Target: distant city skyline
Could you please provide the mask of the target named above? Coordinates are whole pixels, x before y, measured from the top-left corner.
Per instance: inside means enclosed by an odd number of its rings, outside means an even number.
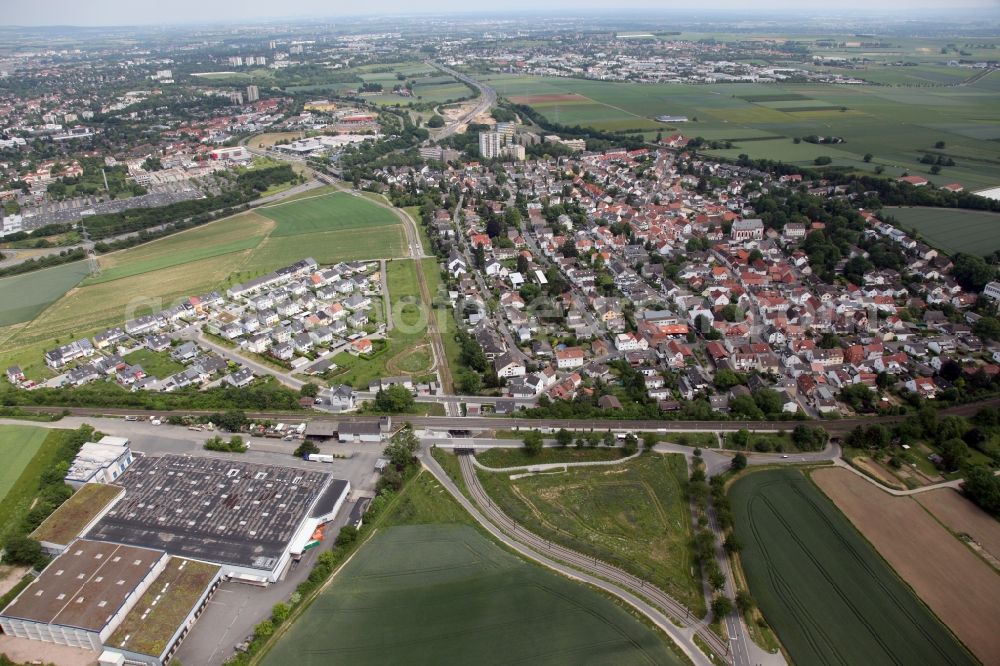
[[[621,4],[610,5],[606,0],[546,0],[542,2],[515,0],[492,10],[482,7],[471,8],[465,0],[433,0],[420,4],[416,13],[414,4],[400,0],[377,0],[344,6],[324,0],[299,0],[292,4],[277,4],[269,0],[175,0],[169,3],[136,3],[119,0],[96,0],[86,3],[67,0],[53,0],[39,4],[18,0],[5,12],[5,24],[10,25],[43,26],[58,25],[100,26],[234,22],[312,17],[330,18],[385,14],[443,13],[452,12],[457,14],[486,13],[544,12],[549,11],[590,13],[604,9],[617,11],[647,11],[663,14],[672,12],[688,14],[730,11],[742,16],[787,11],[799,14],[809,11],[819,16],[842,14],[847,11],[869,14],[897,12],[912,12],[945,13],[1000,10],[997,0],[959,0],[944,7],[938,0],[842,0],[832,5],[806,10],[799,0],[764,0],[750,8],[744,0],[710,0],[695,7],[684,4],[667,4],[660,0],[628,0]]]

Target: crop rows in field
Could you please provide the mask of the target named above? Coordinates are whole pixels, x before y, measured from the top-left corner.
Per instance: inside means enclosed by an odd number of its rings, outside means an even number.
[[[827,664],[883,663],[969,664],[975,661],[903,583],[837,509],[798,470],[784,469],[756,472],[737,482],[732,489],[737,534],[744,546],[741,557],[752,595],[796,663]]]

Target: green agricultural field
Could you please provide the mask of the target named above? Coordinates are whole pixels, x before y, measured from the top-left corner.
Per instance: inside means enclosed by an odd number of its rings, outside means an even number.
[[[503,550],[469,524],[470,518],[427,473],[413,479],[386,516],[377,518],[378,530],[263,659],[264,666],[291,664],[306,666],[345,662],[358,666],[403,663],[415,666],[444,664],[577,663],[620,665],[639,664],[677,666],[681,663],[666,640],[607,597]]]
[[[913,207],[885,208],[882,215],[894,217],[898,222],[900,227],[909,232],[915,232],[929,244],[950,254],[961,252],[983,256],[988,255],[1000,249],[1000,214],[982,211]]]
[[[100,257],[101,274],[85,281],[84,285],[94,285],[162,270],[189,263],[255,248],[274,226],[274,222],[250,211],[128,249],[109,253]]]
[[[362,197],[341,192],[322,196],[300,199],[293,202],[267,206],[257,209],[258,213],[276,222],[277,226],[270,234],[272,238],[318,233],[342,231],[352,229],[368,229],[381,226],[399,225],[400,221],[394,212],[373,204]]]
[[[699,575],[690,550],[691,529],[689,508],[684,489],[688,474],[683,456],[650,454],[618,466],[581,468],[570,468],[564,473],[543,474],[512,480],[504,473],[478,472],[485,489],[507,514],[539,535],[578,551],[601,558],[656,584],[700,615],[704,612],[704,599]]]
[[[331,264],[342,261],[400,257],[404,252],[405,243],[403,230],[400,225],[376,227],[361,233],[355,230],[297,235],[265,239],[255,250],[248,265],[262,272],[288,265],[305,257],[312,257],[321,264]]]
[[[1000,120],[993,109],[1000,107],[1000,77],[992,74],[966,86],[936,85],[926,87],[869,85],[843,86],[816,84],[636,84],[554,77],[495,75],[485,77],[503,97],[534,107],[552,122],[590,126],[600,129],[647,128],[652,119],[661,114],[686,115],[692,122],[669,124],[654,123],[665,133],[680,131],[684,136],[734,141],[734,149],[712,153],[729,158],[742,154],[807,166],[820,155],[832,156],[835,165],[867,170],[882,167],[887,175],[928,174],[928,167],[918,161],[938,140],[947,142],[943,152],[957,163],[934,180],[960,183],[973,190],[1000,184],[1000,156],[992,140],[1000,138]],[[940,79],[942,84],[953,82],[952,74],[970,74],[969,70],[938,67],[888,68]],[[793,145],[792,138],[813,135],[845,137],[846,142],[835,147],[809,144]],[[770,135],[775,141],[738,141],[747,138],[763,138]],[[867,152],[875,156],[870,164],[861,160]]]
[[[743,545],[741,558],[753,597],[788,651],[793,662],[807,664],[972,664],[976,662],[898,577],[831,502],[797,469],[757,471],[736,482],[731,490],[737,535]]]
[[[28,426],[1,425],[0,430],[0,453],[4,462],[3,470],[0,474],[0,502],[15,485],[21,474],[40,449],[48,433],[44,428]]]
[[[48,305],[62,297],[89,273],[88,261],[80,261],[26,274],[0,279],[0,327],[29,321],[45,309]]]
[[[30,426],[6,426],[0,426],[0,455],[5,464],[0,476],[0,540],[16,527],[31,508],[38,491],[42,473],[52,464],[64,439],[71,431],[53,430]]]

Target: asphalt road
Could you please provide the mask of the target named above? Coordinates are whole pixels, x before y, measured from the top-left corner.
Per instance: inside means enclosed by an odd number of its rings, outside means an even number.
[[[619,584],[617,579],[609,580],[590,574],[551,558],[544,553],[551,552],[555,555],[559,547],[543,541],[539,544],[530,546],[521,541],[522,536],[527,542],[533,535],[518,529],[515,537],[514,528],[500,529],[501,523],[495,523],[480,512],[479,503],[473,505],[431,456],[422,453],[423,463],[435,477],[476,520],[493,536],[508,547],[537,562],[572,579],[579,580],[619,597],[640,611],[673,639],[696,666],[708,666],[712,663],[693,642],[694,627],[677,627],[666,614]],[[644,596],[652,590],[643,589]],[[569,550],[569,555],[579,556]],[[722,642],[715,636],[716,643]]]
[[[473,118],[489,109],[496,103],[497,95],[495,89],[450,68],[432,61],[425,61],[430,65],[451,76],[478,89],[480,93],[479,101],[473,109],[463,115],[455,122],[447,125],[431,136],[431,140],[438,140],[448,137],[467,125]]]
[[[460,455],[459,460],[464,482],[480,511],[509,538],[539,554],[545,553],[559,561],[566,563],[601,580],[613,582],[616,586],[653,602],[658,608],[667,613],[666,622],[674,631],[666,631],[697,664],[700,652],[689,633],[677,631],[671,620],[678,622],[685,628],[690,627],[707,643],[720,658],[727,659],[728,647],[718,636],[691,614],[687,608],[655,586],[614,566],[564,547],[539,537],[518,524],[500,510],[490,499],[480,484],[474,469],[471,455]],[[654,609],[654,615],[646,614],[655,621],[662,614]]]

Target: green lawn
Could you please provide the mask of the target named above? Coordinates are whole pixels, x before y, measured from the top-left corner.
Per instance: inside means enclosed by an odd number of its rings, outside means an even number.
[[[272,238],[355,229],[370,229],[374,227],[401,224],[395,212],[374,204],[359,196],[339,192],[322,196],[300,199],[290,203],[284,203],[258,208],[257,212],[277,222],[278,226],[271,234]]]
[[[751,591],[769,624],[774,628],[795,664],[971,664],[975,661],[872,548],[835,506],[798,470],[782,469],[755,472],[736,482],[731,490],[737,535],[743,546],[741,557]]]
[[[377,351],[371,358],[361,358],[342,351],[333,358],[339,367],[327,378],[334,383],[342,383],[366,389],[371,381],[377,378],[409,372],[396,364],[406,365],[413,360],[415,346],[426,343],[426,326],[422,326],[421,299],[413,260],[401,259],[388,262],[386,271],[395,327],[390,333],[384,349]],[[416,374],[426,372],[428,364],[424,364]],[[387,365],[393,360],[394,369]]]
[[[990,254],[1000,248],[1000,214],[980,211],[934,208],[910,207],[884,208],[883,215],[895,218],[901,228],[911,233],[915,232],[929,244],[950,254],[961,252],[983,256]]]
[[[29,321],[53,302],[59,299],[89,274],[89,265],[87,261],[80,261],[21,275],[0,279],[0,327]]]
[[[184,370],[185,366],[171,358],[169,352],[156,352],[146,349],[140,349],[122,358],[130,364],[140,365],[147,374],[159,379],[163,379]]]
[[[470,518],[427,473],[412,480],[370,541],[360,549],[264,659],[265,666],[291,664],[302,666],[349,662],[356,666],[404,663],[410,665],[543,663],[548,664],[679,665],[666,640],[608,598],[503,550],[470,524]]]
[[[599,557],[656,584],[700,615],[705,611],[699,575],[690,550],[691,529],[689,508],[684,489],[687,478],[684,456],[649,454],[621,465],[572,468],[563,473],[549,473],[511,480],[507,474],[477,471],[487,493],[511,517],[541,536],[583,553]]]

